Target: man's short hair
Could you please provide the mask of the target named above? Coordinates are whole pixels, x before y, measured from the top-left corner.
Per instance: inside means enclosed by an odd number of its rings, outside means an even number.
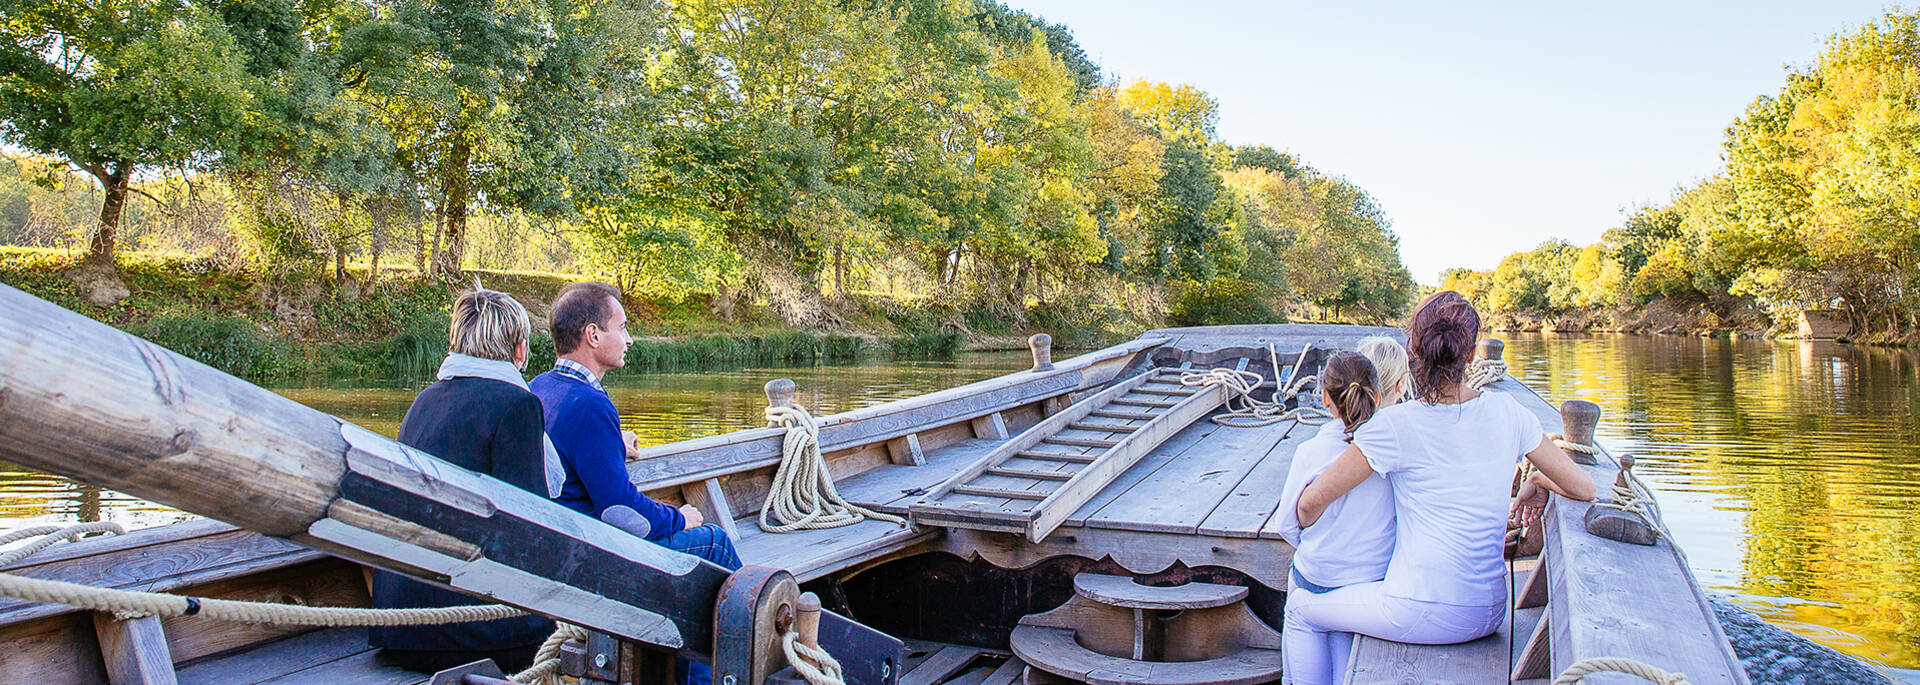
[[[522,305],[505,293],[483,289],[477,289],[461,293],[454,303],[449,331],[449,352],[500,361],[511,361],[518,346],[529,339],[531,329],[528,314]]]
[[[556,352],[563,355],[573,352],[580,345],[585,325],[590,323],[605,328],[621,295],[618,289],[606,283],[589,281],[571,284],[563,289],[553,302],[550,312],[550,328],[555,344]]]

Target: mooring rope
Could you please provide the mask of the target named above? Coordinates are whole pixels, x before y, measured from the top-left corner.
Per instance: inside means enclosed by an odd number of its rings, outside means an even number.
[[[110,613],[122,618],[149,616],[192,616],[243,623],[338,627],[427,625],[496,619],[525,615],[521,609],[500,605],[486,605],[409,609],[378,609],[343,607],[316,607],[277,603],[240,601],[95,587],[73,583],[0,573],[0,595],[34,602],[53,603]],[[0,566],[11,564],[59,541],[90,532],[117,534],[125,532],[117,523],[88,523],[55,530],[29,544],[0,555]],[[0,539],[10,543],[32,533],[18,531]]]
[[[588,630],[580,626],[564,622],[557,622],[555,630],[537,649],[532,665],[525,670],[509,676],[508,680],[525,685],[541,684],[546,685],[557,685],[561,683],[559,670],[561,663],[560,654],[562,646],[569,640],[578,640],[585,642],[588,637]]]
[[[1587,675],[1603,672],[1616,672],[1637,676],[1660,685],[1688,685],[1689,681],[1683,673],[1670,673],[1657,667],[1631,659],[1616,657],[1595,657],[1581,660],[1570,665],[1554,680],[1552,685],[1573,685],[1579,682]]]
[[[1465,381],[1470,387],[1478,389],[1496,382],[1505,377],[1508,368],[1505,360],[1477,358],[1470,362],[1466,367]]]
[[[1565,451],[1597,456],[1601,451],[1597,445],[1570,441],[1561,433],[1552,433],[1547,435],[1555,444]]]
[[[1635,514],[1645,521],[1662,537],[1670,537],[1670,533],[1659,516],[1657,506],[1647,486],[1628,468],[1622,468],[1616,481],[1611,487],[1612,502],[1594,501],[1591,506],[1601,508],[1607,508]]]
[[[823,649],[811,647],[801,641],[798,632],[791,631],[784,634],[782,638],[782,646],[790,666],[810,685],[845,685],[844,675],[841,666],[836,659]]]
[[[1231,394],[1225,403],[1227,411],[1211,417],[1214,422],[1223,426],[1247,428],[1265,426],[1293,419],[1305,425],[1319,425],[1332,418],[1331,413],[1319,407],[1297,407],[1290,410],[1286,408],[1284,398],[1295,398],[1307,385],[1317,383],[1317,377],[1310,375],[1300,376],[1284,388],[1276,387],[1275,400],[1263,402],[1253,398],[1251,394],[1265,380],[1254,372],[1224,368],[1215,368],[1204,372],[1188,371],[1182,373],[1180,381],[1183,386],[1198,387],[1217,385],[1225,386]]]
[[[761,508],[759,527],[768,533],[782,533],[806,529],[824,529],[850,525],[869,518],[907,525],[905,518],[871,510],[851,503],[838,494],[818,444],[819,427],[813,417],[805,410],[796,406],[767,407],[765,412],[769,425],[786,427],[782,459],[775,473],[766,504]]]

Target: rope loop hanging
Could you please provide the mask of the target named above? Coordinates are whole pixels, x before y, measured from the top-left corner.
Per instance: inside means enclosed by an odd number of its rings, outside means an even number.
[[[1506,376],[1508,368],[1507,364],[1504,360],[1477,358],[1470,362],[1466,367],[1465,381],[1471,388],[1478,389],[1497,382]]]
[[[804,642],[797,631],[789,631],[782,636],[782,646],[790,666],[810,685],[845,685],[844,674],[838,661],[823,649],[814,648]]]
[[[1616,657],[1596,657],[1581,660],[1570,665],[1554,680],[1552,685],[1575,685],[1588,675],[1604,672],[1614,672],[1637,676],[1659,685],[1690,685],[1688,680],[1683,673],[1670,673],[1657,667],[1631,659]]]
[[[588,631],[580,626],[564,622],[557,622],[555,631],[537,648],[532,665],[525,670],[509,676],[508,680],[525,685],[559,685],[563,682],[560,677],[560,654],[562,646],[569,640],[587,641]]]
[[[1579,443],[1568,440],[1562,433],[1550,433],[1547,437],[1563,450],[1572,453],[1579,453],[1589,455],[1598,455],[1602,452],[1599,447],[1593,444]]]
[[[826,529],[850,525],[869,518],[907,525],[905,518],[871,510],[848,502],[838,493],[819,447],[819,430],[816,420],[805,410],[796,406],[775,406],[764,409],[769,426],[788,428],[783,443],[782,459],[775,473],[766,504],[761,509],[759,523],[761,529],[770,533],[784,533],[797,530]]]
[[[1607,508],[1635,514],[1645,521],[1662,537],[1672,537],[1658,514],[1658,510],[1650,491],[1631,469],[1621,469],[1616,481],[1611,487],[1612,501],[1594,501],[1591,506],[1597,508]]]

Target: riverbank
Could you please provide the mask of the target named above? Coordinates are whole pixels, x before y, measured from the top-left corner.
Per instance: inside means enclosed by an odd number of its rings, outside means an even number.
[[[225,371],[261,383],[307,378],[419,379],[429,377],[444,353],[447,310],[458,288],[403,268],[382,267],[376,279],[366,267],[349,267],[344,278],[321,275],[272,278],[183,257],[142,253],[122,254],[117,267],[131,294],[110,306],[93,304],[77,274],[79,256],[65,251],[0,247],[0,282],[149,339]],[[731,364],[794,364],[867,358],[942,358],[964,350],[1024,349],[1028,331],[1041,321],[1064,347],[1099,346],[1137,334],[1137,326],[1035,312],[1022,321],[933,302],[851,297],[836,304],[844,324],[832,330],[796,330],[765,308],[743,301],[718,307],[704,295],[689,294],[676,298],[628,298],[634,342],[627,363],[637,369],[689,369]],[[554,352],[546,327],[546,306],[565,284],[586,278],[568,274],[474,270],[465,275],[486,287],[507,292],[526,305],[534,321],[533,367],[550,364]]]
[[[1496,332],[1559,333],[1618,333],[1751,338],[1780,337],[1794,333],[1791,326],[1781,327],[1763,312],[1738,299],[1716,302],[1681,302],[1661,297],[1642,304],[1547,311],[1531,309],[1496,311],[1483,311],[1485,328]]]

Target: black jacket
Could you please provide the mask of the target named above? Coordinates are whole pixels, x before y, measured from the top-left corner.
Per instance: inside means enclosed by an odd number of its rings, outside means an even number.
[[[401,423],[398,441],[449,462],[547,497],[544,465],[542,404],[534,394],[506,382],[477,378],[454,378],[433,383],[419,394]],[[476,652],[508,649],[541,643],[554,629],[553,622],[537,615],[487,621],[410,627],[376,627],[369,630],[369,642],[376,647],[410,650]],[[371,600],[375,608],[419,608],[484,604],[486,600],[420,583],[394,573],[375,571]]]

